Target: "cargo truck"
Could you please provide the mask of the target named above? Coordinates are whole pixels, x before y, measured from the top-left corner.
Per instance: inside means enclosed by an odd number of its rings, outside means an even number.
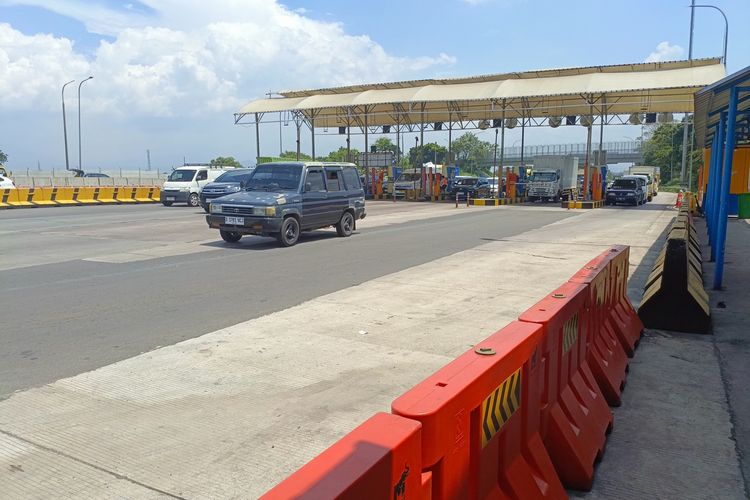
[[[628,172],[629,175],[643,175],[648,178],[647,187],[647,197],[648,201],[651,201],[653,197],[657,195],[660,181],[660,167],[650,166],[630,166]]]
[[[578,162],[578,157],[568,156],[542,156],[535,158],[533,169],[526,188],[529,201],[559,201],[563,199],[570,200],[576,199],[578,192],[577,184]]]

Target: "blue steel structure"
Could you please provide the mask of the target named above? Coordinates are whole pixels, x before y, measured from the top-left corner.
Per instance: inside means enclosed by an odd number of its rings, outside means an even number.
[[[732,164],[735,147],[739,144],[750,141],[750,66],[696,93],[696,123],[706,124],[702,134],[705,144],[700,146],[707,147],[709,138],[711,150],[708,182],[703,203],[703,208],[706,219],[712,261],[716,263],[713,286],[717,290],[721,289],[723,280],[730,184],[732,175]],[[704,116],[698,115],[699,107]]]

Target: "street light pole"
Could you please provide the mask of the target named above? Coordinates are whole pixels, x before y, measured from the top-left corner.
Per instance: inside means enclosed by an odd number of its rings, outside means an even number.
[[[499,168],[497,162],[497,157],[498,139],[499,129],[495,128],[494,154],[494,158],[493,162],[495,169],[493,176],[497,181],[498,197],[499,199],[499,190],[500,186],[499,175]]]
[[[684,181],[686,172],[687,156],[687,149],[686,147],[689,135],[688,134],[689,114],[685,112],[683,131],[683,149],[681,161],[680,180],[680,185],[684,187]],[[695,0],[691,0],[691,18],[690,25],[689,48],[689,54],[688,59],[692,62],[694,25],[695,5]]]
[[[63,85],[61,93],[62,97],[62,108],[64,131],[64,140],[65,152],[66,170],[69,170],[69,156],[68,151],[67,130],[66,113],[65,109],[64,92],[66,86],[70,84],[75,82],[75,80],[71,80]]]
[[[698,8],[711,8],[717,10],[723,16],[725,23],[725,30],[723,44],[723,54],[722,63],[726,66],[727,51],[728,37],[728,20],[726,15],[723,10],[716,6],[712,5],[696,5],[695,4],[691,5],[691,9]]]
[[[81,150],[82,152],[81,141],[81,90],[81,86],[87,81],[94,78],[90,76],[79,83],[78,90],[78,148],[79,152],[78,159],[78,169],[82,171]]]

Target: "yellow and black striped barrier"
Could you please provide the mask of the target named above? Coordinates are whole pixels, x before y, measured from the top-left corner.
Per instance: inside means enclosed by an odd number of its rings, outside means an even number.
[[[522,203],[526,201],[525,198],[499,198],[501,199],[493,198],[480,198],[476,199],[469,199],[469,204],[476,206],[502,206],[506,205]]]
[[[25,187],[10,189],[0,189],[0,209],[11,208],[24,208],[110,204],[147,203],[159,203],[160,187],[150,186],[135,187],[131,186],[103,187],[53,187]]]
[[[700,245],[688,204],[683,204],[678,216],[671,227],[666,243],[656,260],[655,264],[647,281],[638,314],[646,327],[651,328],[691,333],[711,333],[711,321],[708,295],[704,289],[702,275],[702,258]]]
[[[590,201],[580,201],[575,200],[571,201],[561,201],[561,208],[572,209],[588,209],[601,208],[604,204],[604,200]]]

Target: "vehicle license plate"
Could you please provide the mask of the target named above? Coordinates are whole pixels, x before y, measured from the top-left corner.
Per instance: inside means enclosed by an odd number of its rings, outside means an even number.
[[[225,224],[230,225],[244,225],[244,218],[242,217],[225,217]]]
[[[166,200],[169,201],[175,201],[175,197],[166,197]]]

